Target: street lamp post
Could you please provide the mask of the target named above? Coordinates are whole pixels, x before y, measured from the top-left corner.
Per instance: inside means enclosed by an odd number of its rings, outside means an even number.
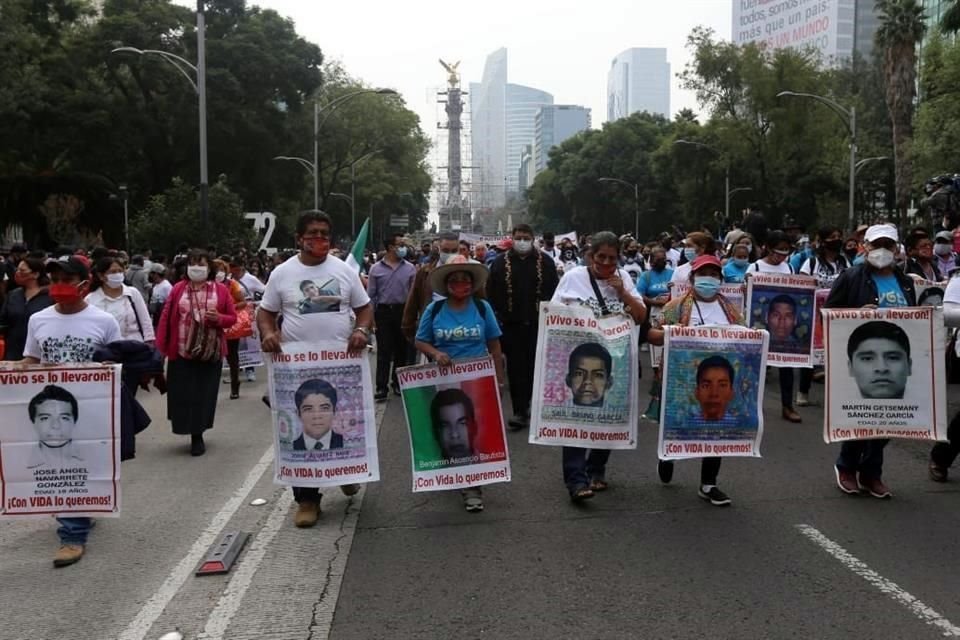
[[[351,170],[351,237],[356,237],[355,200],[355,166],[376,154],[381,152],[383,149],[377,149],[370,152],[353,161],[350,166]]]
[[[735,193],[739,192],[748,191],[752,191],[752,187],[740,187],[732,189],[729,188],[729,180],[727,184],[726,197],[727,225],[729,223],[729,213],[731,198]]]
[[[639,187],[638,183],[632,183],[618,178],[606,177],[598,178],[598,182],[609,182],[621,184],[633,189],[634,193],[635,215],[635,226],[634,237],[639,239]]]
[[[129,254],[130,251],[129,222],[128,199],[129,192],[127,186],[123,184],[117,186],[123,202],[124,218],[124,230],[125,248]]]
[[[735,192],[730,189],[730,165],[729,158],[726,158],[725,169],[725,219],[729,221],[730,213],[730,207],[731,195]],[[674,140],[674,145],[679,144],[700,147],[708,150],[714,153],[719,157],[723,158],[724,154],[717,148],[705,143],[683,139]],[[751,188],[741,187],[736,190],[752,190]]]
[[[814,94],[790,91],[780,91],[776,97],[798,97],[811,99],[825,105],[838,115],[847,127],[850,135],[849,178],[848,195],[848,227],[853,231],[855,220],[855,186],[857,170],[857,145],[856,141],[857,135],[856,110],[854,106],[846,108],[830,98]]]

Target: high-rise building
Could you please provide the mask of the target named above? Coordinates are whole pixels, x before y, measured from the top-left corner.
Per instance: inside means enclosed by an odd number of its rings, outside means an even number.
[[[546,168],[550,150],[572,136],[591,127],[591,110],[582,106],[570,105],[553,105],[542,107],[537,111],[534,124],[533,151],[534,176]]]
[[[665,48],[631,48],[620,53],[613,60],[608,74],[607,105],[607,120],[612,121],[642,111],[669,117],[670,113],[670,69]]]
[[[880,23],[875,7],[875,0],[820,0],[816,3],[799,3],[795,6],[775,11],[780,5],[761,2],[757,0],[732,0],[732,40],[737,44],[744,44],[749,42],[764,43],[770,48],[816,49],[825,65],[831,66],[850,59],[855,51],[861,56],[868,59],[872,56],[874,35]]]
[[[519,194],[522,188],[518,180],[522,149],[534,139],[536,115],[541,108],[553,104],[553,95],[534,88],[507,83],[505,112],[506,128],[506,190],[508,195]]]

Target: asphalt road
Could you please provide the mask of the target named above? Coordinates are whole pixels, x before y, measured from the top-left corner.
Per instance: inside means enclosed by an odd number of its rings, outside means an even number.
[[[770,377],[763,459],[724,460],[719,483],[735,502],[731,508],[716,508],[696,497],[699,462],[679,462],[671,485],[661,486],[655,472],[656,425],[644,421],[638,450],[612,453],[609,491],[581,507],[570,504],[562,484],[559,449],[527,445],[525,433],[509,434],[514,481],[486,488],[484,513],[464,513],[457,492],[410,493],[409,445],[398,398],[380,406],[381,478],[351,500],[329,491],[320,525],[307,531],[292,527],[290,493],[272,484],[269,415],[260,402],[264,375],[259,383],[244,385],[240,400],[230,401],[224,389],[206,457],[190,458],[185,439],[170,434],[162,399],[154,392],[145,401],[156,422],[138,439],[138,458],[123,465],[123,515],[118,519],[100,519],[81,563],[55,571],[50,561],[58,545],[53,521],[0,522],[0,639],[152,640],[178,628],[186,638],[226,639],[523,638],[931,638],[960,635],[960,585],[952,553],[960,523],[960,480],[937,486],[926,477],[927,444],[897,441],[888,446],[884,477],[896,495],[890,502],[842,495],[834,486],[832,465],[838,447],[822,444],[820,407],[801,408],[802,426],[780,420],[774,375]],[[234,570],[226,576],[193,577],[193,570],[215,535],[232,528],[254,533]],[[263,507],[248,504],[258,496],[268,500]],[[814,400],[822,397],[822,386],[814,385]]]

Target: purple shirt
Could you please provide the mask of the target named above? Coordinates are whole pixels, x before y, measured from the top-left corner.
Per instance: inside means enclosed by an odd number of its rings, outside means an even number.
[[[396,266],[392,266],[384,260],[379,260],[370,270],[368,280],[367,292],[375,308],[378,304],[401,304],[405,303],[416,274],[416,268],[406,260],[400,260]]]

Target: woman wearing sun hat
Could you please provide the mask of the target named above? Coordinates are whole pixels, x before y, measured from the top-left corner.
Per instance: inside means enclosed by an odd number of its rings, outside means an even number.
[[[492,355],[499,383],[503,385],[502,356],[499,339],[501,331],[492,308],[485,300],[476,297],[476,293],[483,290],[488,276],[488,270],[478,262],[458,256],[431,271],[429,282],[435,294],[446,297],[429,304],[422,314],[415,342],[417,349],[441,366],[449,366],[452,360]],[[483,511],[482,491],[478,486],[461,490],[465,509],[470,512]]]

